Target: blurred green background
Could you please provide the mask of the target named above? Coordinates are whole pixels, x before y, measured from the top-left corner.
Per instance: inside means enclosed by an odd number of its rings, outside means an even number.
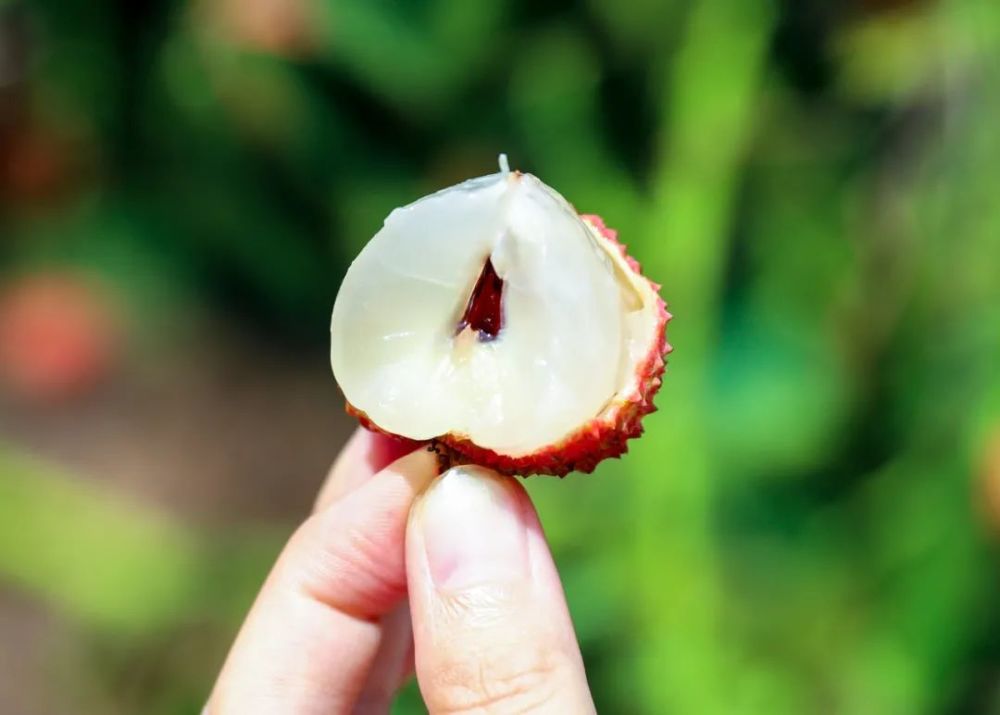
[[[198,713],[238,623],[281,544],[307,510],[328,464],[351,429],[326,361],[328,315],[344,269],[391,209],[443,186],[495,170],[499,151],[617,229],[671,303],[673,356],[646,435],[625,458],[586,476],[529,480],[560,565],[598,706],[606,713],[1000,713],[1000,30],[1000,4],[993,0],[424,0],[0,0],[0,713]],[[422,712],[412,685],[397,703],[400,713]]]

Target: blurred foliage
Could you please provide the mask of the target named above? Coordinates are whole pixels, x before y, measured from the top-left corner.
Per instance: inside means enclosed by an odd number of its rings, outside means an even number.
[[[628,456],[588,477],[529,481],[559,561],[600,710],[617,713],[988,712],[1000,707],[1000,593],[994,537],[1000,533],[1000,7],[994,0],[853,0],[846,2],[755,0],[480,0],[195,0],[8,0],[0,5],[0,275],[9,278],[68,268],[86,272],[117,297],[133,351],[176,341],[193,314],[221,314],[273,339],[322,354],[329,310],[345,267],[391,209],[451,182],[493,171],[499,150],[617,228],[672,305],[671,362],[657,412]],[[99,655],[83,678],[105,707],[153,713],[196,712],[218,663],[179,652],[148,665],[147,677],[124,688],[125,661],[183,628],[200,627],[218,654],[280,544],[282,528],[203,534],[22,459],[6,448],[0,458],[0,575],[78,623]],[[399,712],[421,711],[412,687],[400,701]]]

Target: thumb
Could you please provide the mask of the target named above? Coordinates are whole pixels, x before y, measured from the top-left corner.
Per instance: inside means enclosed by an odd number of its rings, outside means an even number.
[[[536,514],[524,489],[515,481],[480,467],[464,466],[451,469],[433,483],[411,511],[407,532],[407,574],[414,634],[416,671],[421,691],[430,713],[463,713],[472,711],[586,713],[594,710],[578,646],[557,573]]]

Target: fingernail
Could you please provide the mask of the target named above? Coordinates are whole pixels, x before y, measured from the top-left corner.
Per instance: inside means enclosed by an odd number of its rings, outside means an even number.
[[[424,546],[432,580],[438,588],[461,589],[489,583],[503,583],[523,579],[528,575],[527,528],[517,494],[508,479],[484,468],[472,466],[454,467],[438,478],[424,496],[419,516]]]

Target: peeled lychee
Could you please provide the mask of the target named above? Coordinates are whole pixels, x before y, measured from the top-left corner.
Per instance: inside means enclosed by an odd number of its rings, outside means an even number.
[[[350,410],[368,427],[412,440],[429,442],[452,461],[478,463],[508,474],[565,474],[574,470],[589,472],[603,459],[624,454],[627,440],[642,433],[641,418],[654,409],[652,398],[660,386],[667,351],[665,327],[670,317],[655,285],[641,275],[639,266],[597,216],[580,216],[563,197],[532,175],[509,171],[502,156],[500,172],[447,188],[394,211],[349,268],[334,306],[331,325],[331,363]]]

